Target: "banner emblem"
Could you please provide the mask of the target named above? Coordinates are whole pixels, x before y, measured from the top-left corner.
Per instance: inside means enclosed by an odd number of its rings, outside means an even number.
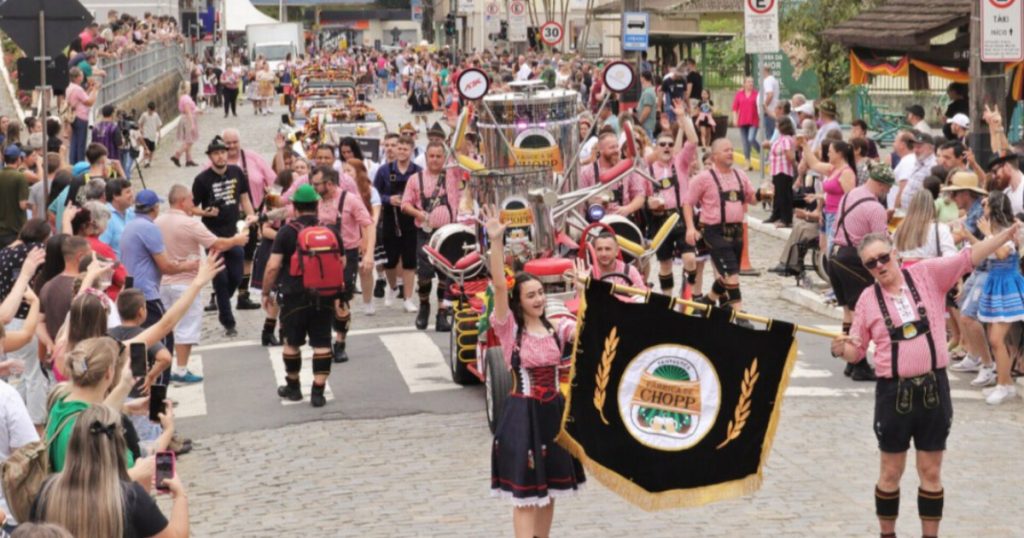
[[[670,344],[656,346],[646,349],[631,361],[624,371],[618,390],[619,407],[623,423],[632,437],[645,446],[664,451],[676,451],[689,448],[700,442],[714,424],[720,407],[720,388],[717,373],[707,357],[690,347]]]

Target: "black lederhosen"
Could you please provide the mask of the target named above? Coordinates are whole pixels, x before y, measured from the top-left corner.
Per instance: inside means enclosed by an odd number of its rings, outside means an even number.
[[[415,269],[417,265],[417,236],[416,229],[403,227],[400,207],[391,206],[387,211],[382,208],[382,215],[380,229],[380,242],[386,257],[384,269],[396,269],[401,261],[401,269],[410,270]],[[396,175],[392,170],[388,185],[394,195],[400,195],[402,192],[395,192]],[[395,222],[385,225],[383,216],[390,212]],[[407,182],[402,182],[402,187],[401,191]]]
[[[913,438],[915,449],[923,451],[941,451],[945,449],[952,422],[953,411],[948,378],[945,369],[938,368],[936,345],[929,324],[926,310],[915,285],[908,271],[903,270],[905,280],[917,308],[918,320],[897,327],[893,322],[886,305],[880,285],[874,284],[875,295],[891,339],[891,377],[878,379],[876,385],[876,397],[874,418],[875,432],[881,451],[889,453],[906,452]],[[900,342],[922,337],[927,339],[930,355],[930,372],[909,378],[899,376]]]
[[[647,239],[653,239],[663,224],[670,216],[673,211],[680,216],[677,222],[656,252],[656,257],[658,261],[670,260],[684,253],[692,253],[696,251],[695,246],[689,245],[686,241],[686,227],[682,212],[681,186],[679,182],[674,164],[670,164],[673,174],[668,178],[662,179],[660,185],[654,186],[654,194],[670,189],[674,189],[676,194],[677,207],[673,209],[667,209],[657,213],[646,209],[649,204],[645,204],[645,208],[647,224]],[[652,164],[649,168],[651,177],[654,177]]]
[[[249,261],[253,261],[259,242],[259,225],[254,223],[248,230],[249,238],[243,249],[244,253],[244,260]],[[247,161],[244,151],[240,150],[241,166],[246,182],[249,179],[247,167]],[[250,202],[252,202],[251,197],[250,193]]]
[[[837,233],[842,232],[849,246],[834,244],[828,259],[828,274],[838,305],[848,308],[852,310],[863,292],[874,280],[861,261],[858,253],[845,227],[845,217],[858,206],[865,202],[874,201],[869,198],[864,198],[852,204],[848,209],[845,205],[846,198],[836,223]]]
[[[741,181],[733,170],[738,184],[738,190],[724,191],[717,174],[713,169],[709,169],[719,193],[721,223],[712,225],[703,224],[703,240],[710,253],[711,260],[720,275],[733,275],[739,273],[743,249],[743,223],[726,223],[726,202],[738,202],[743,203],[745,199],[745,192]]]

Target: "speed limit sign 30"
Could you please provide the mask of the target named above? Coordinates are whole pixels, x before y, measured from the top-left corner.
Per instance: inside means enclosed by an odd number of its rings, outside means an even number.
[[[563,40],[564,34],[563,26],[559,23],[554,21],[548,21],[541,26],[540,31],[541,41],[545,44],[552,47],[556,46]]]

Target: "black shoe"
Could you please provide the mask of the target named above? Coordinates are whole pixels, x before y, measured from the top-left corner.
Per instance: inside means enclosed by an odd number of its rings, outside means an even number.
[[[417,316],[415,322],[415,327],[419,330],[426,330],[428,323],[429,317],[430,307],[429,303],[421,302]]]
[[[442,308],[437,311],[435,322],[435,328],[436,332],[450,332],[452,329],[451,312],[451,308]]]
[[[261,309],[261,304],[254,302],[247,296],[241,296],[237,299],[236,306],[236,310],[252,310]]]
[[[181,167],[181,163],[179,159],[177,157],[173,156],[169,159],[178,167]]]
[[[386,281],[382,279],[376,281],[373,293],[373,297],[378,298],[384,298],[385,294],[386,286]]]
[[[210,301],[204,308],[204,312],[217,312],[218,308],[215,297],[211,295]]]
[[[326,404],[326,400],[324,394],[325,389],[325,385],[318,385],[314,383],[312,386],[310,400],[312,407],[322,407]]]
[[[872,367],[866,359],[865,359],[853,365],[854,367],[850,377],[854,381],[876,381],[876,375]]]
[[[228,337],[236,337],[238,336],[238,332],[236,327],[229,327],[231,328],[226,328],[225,332],[225,336]]]
[[[852,363],[847,363],[844,369],[844,376],[848,377],[852,377],[851,376],[854,370],[854,364]]]
[[[273,332],[263,331],[262,334],[262,345],[265,347],[273,346],[277,346],[281,345],[281,341],[277,339]]]
[[[345,342],[339,342],[335,341],[333,344],[333,363],[342,363],[347,362],[349,358],[346,351],[346,346]]]
[[[295,379],[286,378],[286,384],[278,387],[277,392],[280,397],[292,401],[301,401],[303,397],[302,396],[299,380]]]

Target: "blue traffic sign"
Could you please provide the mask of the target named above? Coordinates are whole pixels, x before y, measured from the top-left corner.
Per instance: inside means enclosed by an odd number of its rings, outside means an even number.
[[[622,39],[622,47],[623,51],[646,51],[649,47],[649,36],[650,20],[649,13],[645,12],[623,12]]]

